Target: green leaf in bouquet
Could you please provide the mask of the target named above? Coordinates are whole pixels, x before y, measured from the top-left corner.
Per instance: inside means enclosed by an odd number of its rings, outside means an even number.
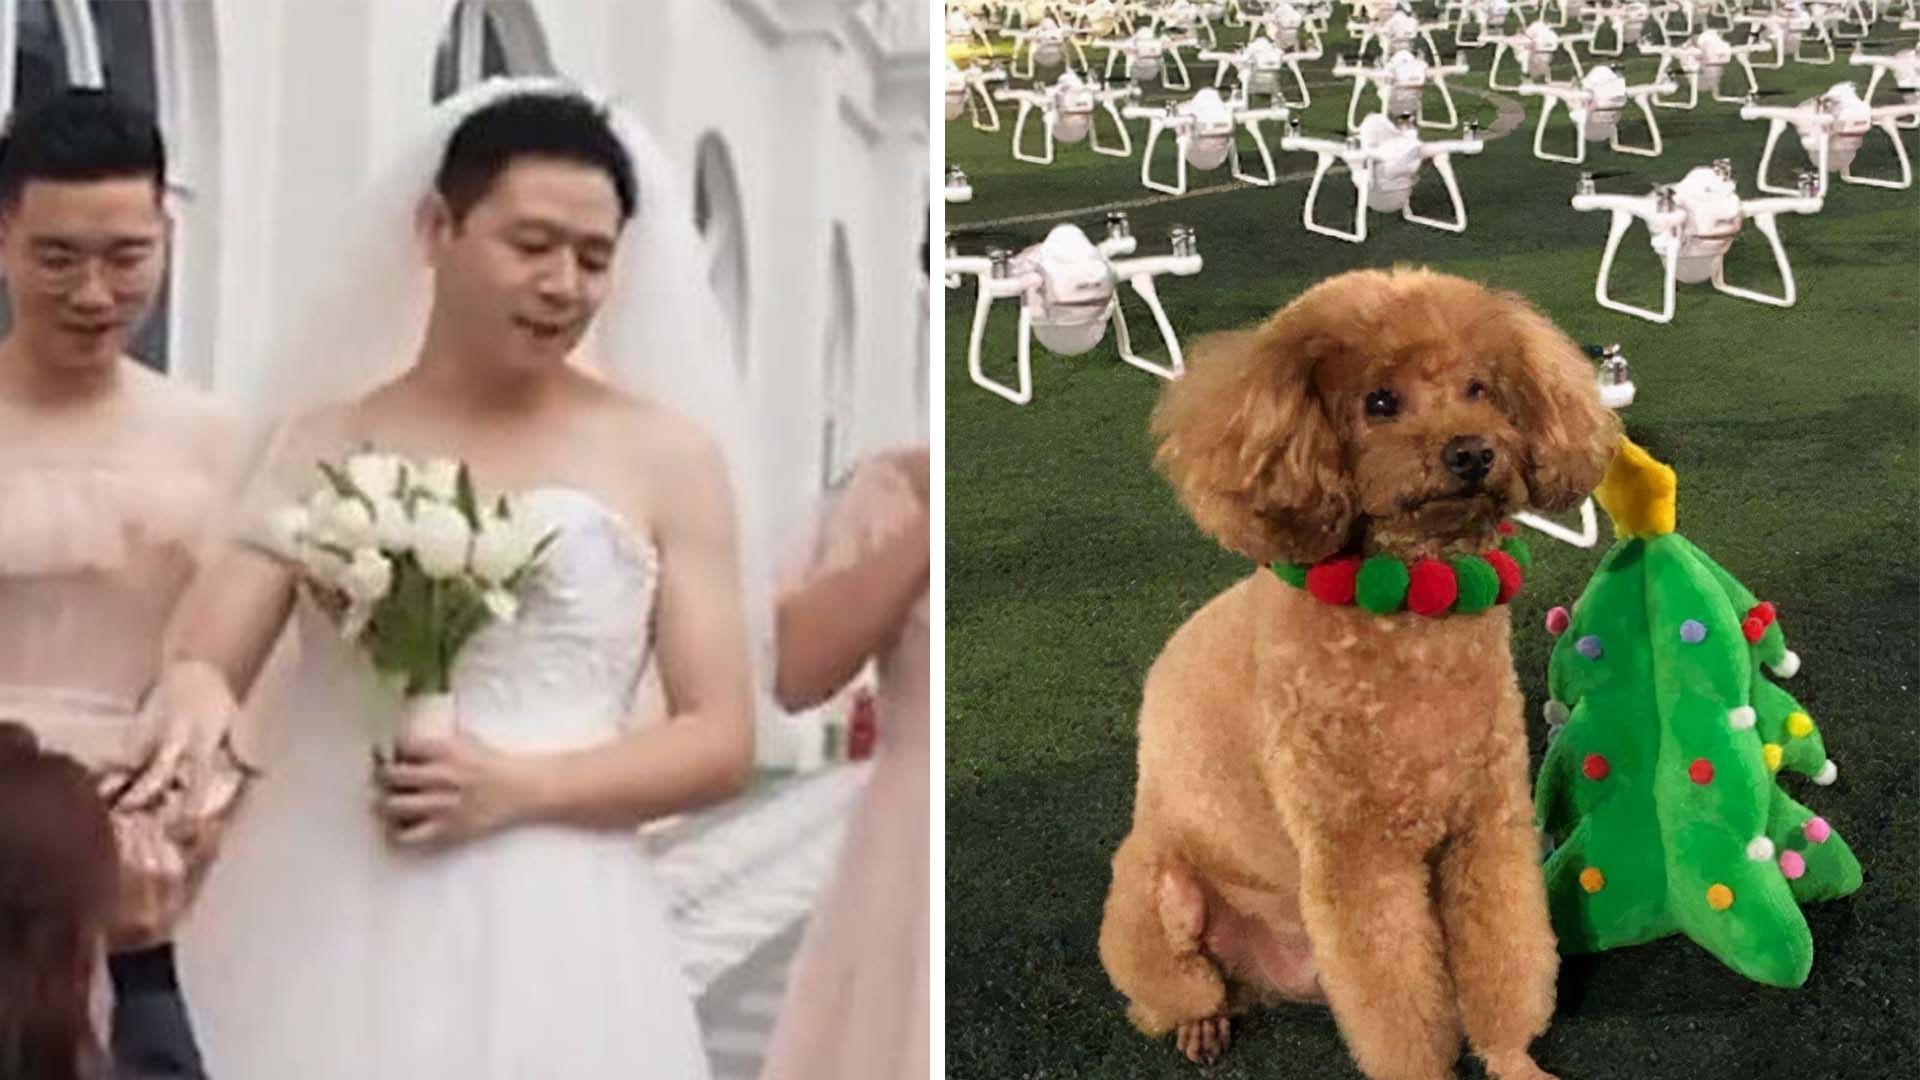
[[[469,526],[477,532],[481,526],[477,497],[469,466],[463,461],[457,473],[456,506],[466,518]]]
[[[517,592],[526,578],[539,564],[547,552],[558,538],[558,529],[547,531],[535,545],[526,562],[512,573],[501,585],[510,592]]]
[[[357,488],[348,476],[338,467],[328,462],[322,461],[317,463],[319,470],[335,491],[342,498],[351,498],[363,504],[371,515],[374,511],[374,505],[371,499]]]

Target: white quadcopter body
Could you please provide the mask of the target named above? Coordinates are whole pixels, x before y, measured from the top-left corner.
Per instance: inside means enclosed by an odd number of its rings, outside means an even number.
[[[1797,298],[1794,280],[1774,219],[1781,213],[1815,214],[1824,203],[1810,188],[1798,196],[1740,200],[1735,187],[1730,163],[1722,159],[1713,166],[1693,168],[1679,183],[1640,197],[1595,193],[1591,178],[1584,177],[1571,205],[1578,211],[1603,210],[1612,213],[1612,223],[1596,281],[1595,300],[1604,307],[1661,324],[1673,320],[1676,282],[1695,284],[1710,280],[1717,291],[1772,306],[1791,307]],[[1646,224],[1652,248],[1663,265],[1663,307],[1656,311],[1614,299],[1610,291],[1611,270],[1621,240],[1636,218]],[[1734,286],[1724,280],[1724,257],[1750,218],[1770,243],[1784,291],[1778,296]]]
[[[1014,40],[1012,59],[1013,73],[1017,78],[1033,79],[1038,69],[1066,66],[1071,70],[1074,66],[1087,71],[1088,64],[1084,49],[1070,31],[1049,15],[1042,18],[1037,25],[1021,30],[1002,30],[1003,35]],[[1078,65],[1068,63],[1072,56],[1077,56]]]
[[[970,113],[971,125],[978,130],[991,132],[1000,130],[999,116],[990,84],[1005,81],[1007,76],[1003,69],[972,66],[961,68],[949,60],[946,67],[943,102],[945,119],[949,121],[957,120],[963,112]]]
[[[1833,63],[1835,56],[1832,41],[1825,24],[1816,20],[1798,0],[1781,0],[1780,6],[1770,12],[1754,15],[1735,15],[1735,21],[1748,27],[1754,41],[1766,42],[1774,53],[1770,59],[1753,62],[1756,68],[1774,70],[1783,68],[1789,56],[1799,62],[1819,65]],[[1805,47],[1809,40],[1819,47],[1811,56],[1807,54]]]
[[[1450,232],[1463,232],[1467,222],[1465,206],[1449,160],[1454,153],[1477,154],[1484,148],[1475,128],[1469,124],[1465,139],[1425,142],[1409,116],[1396,121],[1374,114],[1360,121],[1358,133],[1343,141],[1313,138],[1293,133],[1282,139],[1282,149],[1312,151],[1318,158],[1303,210],[1303,224],[1311,231],[1355,243],[1366,241],[1368,212],[1400,213],[1405,220]],[[1344,161],[1356,193],[1354,228],[1350,231],[1324,225],[1315,220],[1315,209],[1323,180],[1336,157]],[[1431,160],[1453,202],[1453,221],[1414,214],[1410,199],[1422,164]]]
[[[1285,121],[1290,113],[1285,107],[1251,108],[1242,97],[1223,98],[1216,89],[1204,88],[1188,102],[1157,107],[1130,106],[1124,111],[1127,118],[1148,120],[1151,129],[1142,155],[1141,182],[1150,189],[1178,195],[1186,193],[1188,167],[1201,171],[1212,171],[1230,159],[1232,177],[1260,186],[1273,186],[1279,177],[1259,123],[1270,120]],[[1176,178],[1173,183],[1157,180],[1152,175],[1155,148],[1162,135],[1170,131],[1174,134],[1177,148]],[[1242,169],[1235,129],[1243,127],[1251,134],[1264,166],[1264,174],[1249,174]]]
[[[1901,104],[1920,105],[1920,47],[1910,47],[1899,51],[1890,56],[1869,56],[1860,52],[1857,46],[1849,62],[1854,65],[1873,67],[1873,71],[1862,97],[1871,104],[1882,78],[1890,75]],[[1896,121],[1896,127],[1903,129],[1920,127],[1920,116]]]
[[[1253,25],[1249,42],[1262,36],[1269,39],[1282,50],[1293,51],[1301,48],[1303,40],[1311,42],[1306,46],[1317,54],[1322,47],[1321,37],[1311,20],[1298,8],[1284,0],[1266,11]]]
[[[1110,324],[1115,330],[1117,350],[1124,362],[1169,380],[1179,378],[1185,367],[1179,343],[1152,281],[1157,274],[1196,275],[1203,267],[1191,230],[1175,227],[1171,255],[1129,259],[1137,243],[1127,228],[1124,215],[1109,215],[1109,236],[1096,246],[1077,225],[1057,225],[1041,243],[1010,257],[1004,251],[964,258],[948,247],[947,284],[955,288],[966,274],[978,278],[978,296],[969,342],[969,373],[976,384],[1020,406],[1032,399],[1031,342],[1036,337],[1049,350],[1063,356],[1083,355],[1099,344]],[[994,300],[1017,299],[1020,306],[1016,383],[1010,386],[985,374],[980,349]],[[1168,351],[1170,363],[1159,364],[1135,353],[1117,288],[1124,280],[1148,305]]]
[[[1585,162],[1587,143],[1606,142],[1616,152],[1645,156],[1658,156],[1662,149],[1660,131],[1648,99],[1675,88],[1671,83],[1651,83],[1635,87],[1604,63],[1592,69],[1576,84],[1569,86],[1525,83],[1519,88],[1522,96],[1539,96],[1545,100],[1537,124],[1533,149],[1535,156],[1545,160],[1579,164]],[[1564,106],[1577,131],[1573,155],[1548,152],[1543,143],[1555,106]],[[1631,146],[1620,141],[1619,130],[1622,113],[1631,104],[1637,107],[1646,121],[1651,138],[1648,146]]]
[[[983,25],[963,8],[955,7],[948,11],[945,23],[945,35],[949,50],[964,49],[977,45],[984,48],[991,48],[991,39]]]
[[[1111,38],[1132,32],[1132,21],[1125,8],[1111,0],[1092,0],[1077,10],[1078,26],[1083,33],[1096,38]]]
[[[1437,59],[1440,54],[1432,38],[1432,30],[1449,28],[1444,22],[1423,23],[1406,7],[1382,7],[1377,17],[1364,25],[1352,23],[1348,27],[1350,35],[1356,34],[1361,38],[1356,56],[1365,57],[1371,44],[1378,44],[1383,58],[1404,51],[1414,51],[1420,43],[1426,44],[1428,56]]]
[[[1574,46],[1578,42],[1592,43],[1592,32],[1563,33],[1536,19],[1516,34],[1496,39],[1496,51],[1488,73],[1489,86],[1495,89],[1519,91],[1521,82],[1503,83],[1498,79],[1502,61],[1511,54],[1519,65],[1523,80],[1538,83],[1550,83],[1552,62],[1554,54],[1563,52],[1571,63],[1575,80],[1584,77],[1584,70]]]
[[[1509,20],[1518,12],[1514,0],[1455,0],[1448,6],[1453,18],[1453,32],[1457,48],[1478,48],[1507,33]]]
[[[1334,77],[1352,77],[1354,81],[1347,117],[1348,130],[1358,130],[1358,111],[1363,92],[1370,85],[1379,101],[1378,114],[1389,119],[1410,114],[1419,128],[1452,129],[1458,125],[1458,115],[1446,81],[1448,75],[1463,75],[1469,70],[1464,60],[1451,65],[1430,64],[1409,50],[1401,50],[1391,54],[1377,66],[1349,65],[1343,60],[1337,61],[1332,71]],[[1424,114],[1425,91],[1430,86],[1438,92],[1446,112],[1445,121],[1428,121]]]
[[[1658,17],[1654,7],[1644,0],[1618,0],[1618,2],[1604,4],[1589,10],[1593,21],[1590,28],[1594,36],[1589,45],[1589,52],[1596,56],[1623,56],[1629,48],[1638,46],[1646,37],[1646,26],[1651,21],[1664,44],[1667,40],[1665,22]],[[1611,40],[1609,45],[1603,47],[1601,40],[1604,30]]]
[[[1267,37],[1252,37],[1246,46],[1236,52],[1200,52],[1199,59],[1216,64],[1215,88],[1221,86],[1230,67],[1236,72],[1240,95],[1249,101],[1261,97],[1290,108],[1304,108],[1311,104],[1311,95],[1300,67],[1300,61],[1319,59],[1321,55],[1317,43],[1311,50],[1288,50]],[[1297,98],[1287,95],[1283,73],[1290,73],[1298,94]]]
[[[1108,49],[1104,75],[1111,80],[1116,61],[1123,56],[1126,60],[1125,73],[1137,86],[1158,78],[1165,89],[1180,91],[1191,89],[1190,75],[1181,55],[1178,41],[1143,27],[1127,38],[1096,43]]]
[[[1019,103],[1011,150],[1016,160],[1037,164],[1051,164],[1055,156],[1056,141],[1073,145],[1087,140],[1094,151],[1107,156],[1126,157],[1131,155],[1131,136],[1114,103],[1137,95],[1133,88],[1110,88],[1091,84],[1071,70],[1062,73],[1054,83],[1026,89],[1005,89],[994,91],[995,99]],[[1041,113],[1043,133],[1042,149],[1036,153],[1025,148],[1024,131],[1035,109]],[[1102,142],[1095,109],[1105,109],[1120,137],[1116,146]]]
[[[1651,45],[1644,42],[1639,46],[1642,54],[1658,54],[1661,58],[1654,82],[1670,82],[1675,70],[1688,81],[1688,94],[1683,100],[1669,96],[1655,96],[1652,100],[1655,106],[1678,109],[1691,109],[1697,106],[1702,89],[1715,100],[1729,103],[1744,101],[1743,96],[1723,93],[1724,74],[1728,65],[1737,62],[1746,80],[1746,94],[1757,91],[1757,83],[1750,58],[1753,54],[1771,48],[1766,42],[1751,42],[1736,46],[1731,44],[1717,30],[1707,29],[1680,45]]]
[[[1789,193],[1795,190],[1772,184],[1768,179],[1771,161],[1781,135],[1790,124],[1817,172],[1816,195],[1825,196],[1828,173],[1837,169],[1843,181],[1860,185],[1896,189],[1912,186],[1911,166],[1895,123],[1920,116],[1920,104],[1899,104],[1875,108],[1862,98],[1852,83],[1840,83],[1816,97],[1787,108],[1747,104],[1741,110],[1742,119],[1767,119],[1771,125],[1759,167],[1758,186],[1768,192]],[[1899,172],[1897,180],[1856,175],[1851,169],[1868,133],[1876,127],[1884,131],[1893,145]]]
[[[1154,29],[1176,35],[1191,36],[1197,40],[1204,39],[1207,48],[1216,48],[1218,44],[1217,36],[1211,20],[1201,6],[1188,0],[1171,0],[1159,8],[1154,23]]]

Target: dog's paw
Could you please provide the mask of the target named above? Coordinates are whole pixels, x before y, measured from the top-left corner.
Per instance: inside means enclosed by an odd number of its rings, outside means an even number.
[[[1201,1065],[1210,1065],[1227,1049],[1230,1039],[1230,1020],[1225,1015],[1180,1023],[1176,1031],[1176,1043],[1181,1052],[1190,1060]]]
[[[1553,1075],[1541,1069],[1524,1050],[1507,1054],[1492,1055],[1486,1056],[1486,1069],[1492,1080],[1558,1080]]]

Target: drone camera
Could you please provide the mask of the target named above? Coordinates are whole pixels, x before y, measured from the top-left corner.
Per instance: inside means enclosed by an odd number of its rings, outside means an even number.
[[[1005,248],[989,248],[986,254],[990,264],[990,277],[997,279],[1004,279],[1010,276],[1010,254]]]
[[[1597,190],[1594,175],[1590,172],[1581,172],[1577,187],[1577,195],[1594,195]]]
[[[1177,257],[1190,257],[1198,254],[1196,232],[1191,226],[1175,225],[1170,228],[1170,239],[1173,255]]]
[[[1112,211],[1107,214],[1106,219],[1107,235],[1109,239],[1122,239],[1132,236],[1129,219],[1124,211]]]
[[[1731,159],[1721,158],[1713,161],[1713,171],[1718,178],[1724,180],[1732,180],[1733,174]]]

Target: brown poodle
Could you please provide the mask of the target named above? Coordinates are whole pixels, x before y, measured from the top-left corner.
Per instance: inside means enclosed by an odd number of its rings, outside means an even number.
[[[1484,552],[1497,544],[1500,519],[1523,508],[1569,508],[1596,486],[1621,435],[1616,418],[1599,402],[1593,369],[1573,343],[1519,297],[1425,270],[1355,271],[1321,282],[1257,328],[1204,339],[1182,380],[1168,385],[1153,418],[1159,464],[1202,529],[1262,567],[1210,602],[1175,633],[1147,677],[1140,719],[1139,777],[1133,828],[1116,853],[1100,938],[1101,961],[1146,1034],[1173,1032],[1188,1058],[1208,1064],[1227,1046],[1229,1016],[1263,1000],[1326,1001],[1358,1067],[1373,1080],[1432,1080],[1455,1076],[1462,1032],[1496,1080],[1542,1080],[1527,1048],[1550,1022],[1557,966],[1532,821],[1521,695],[1511,666],[1508,607],[1432,617],[1325,604],[1266,570],[1269,562],[1312,563],[1340,553],[1424,557]]]

